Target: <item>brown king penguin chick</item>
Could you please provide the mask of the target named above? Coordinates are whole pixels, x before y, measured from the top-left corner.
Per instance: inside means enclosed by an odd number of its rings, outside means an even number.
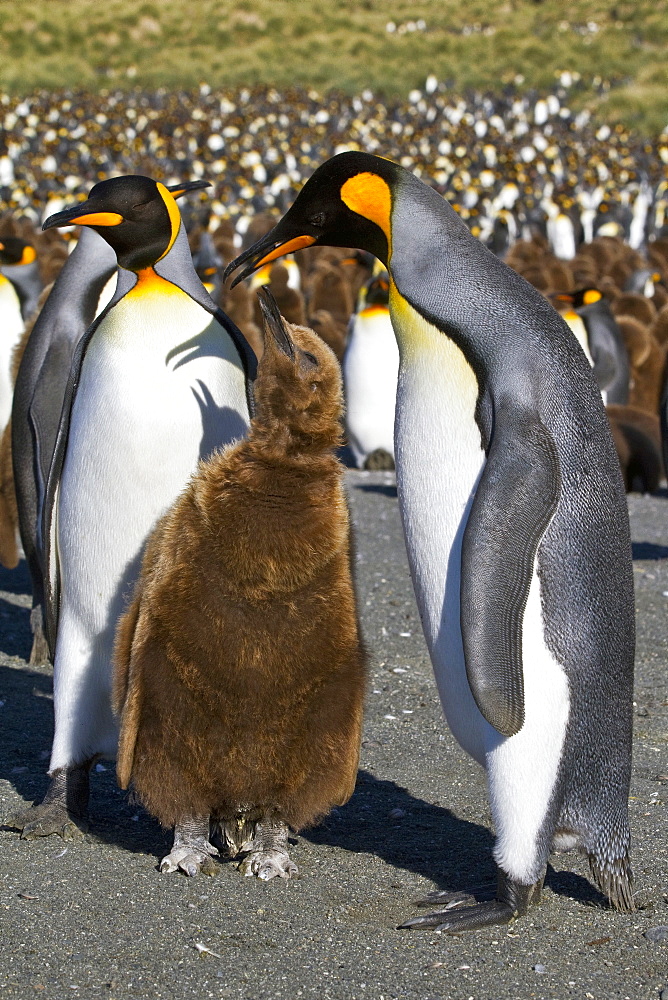
[[[347,329],[342,327],[326,309],[319,309],[310,315],[308,321],[310,326],[334,353],[338,361],[342,361],[345,351],[347,340]]]
[[[166,826],[175,826],[174,846],[159,870],[214,874],[217,848],[208,840],[215,826],[228,855],[246,854],[239,870],[262,879],[293,876],[297,870],[288,853],[288,830],[308,826],[351,797],[355,784],[360,746],[366,658],[360,635],[351,572],[351,540],[342,466],[334,456],[341,435],[342,387],[339,367],[332,353],[311,330],[287,326],[269,293],[262,289],[266,342],[255,385],[256,412],[247,438],[203,461],[184,493],[158,525],[147,546],[140,578],[130,607],[118,626],[115,654],[114,701],[121,720],[117,775],[123,789],[132,781],[138,800]]]
[[[616,320],[622,334],[629,358],[630,370],[630,379],[628,405],[655,415],[659,414],[659,406],[664,377],[664,370],[666,355],[666,345],[658,344],[649,328],[639,321],[628,315],[616,315]]]
[[[632,492],[649,493],[657,489],[664,474],[663,465],[660,421],[658,416],[636,407],[623,405],[608,405],[606,407],[627,493]]]

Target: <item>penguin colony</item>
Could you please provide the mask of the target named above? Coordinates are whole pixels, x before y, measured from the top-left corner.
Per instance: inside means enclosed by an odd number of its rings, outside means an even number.
[[[260,211],[285,211],[316,166],[345,147],[381,153],[415,171],[449,199],[475,233],[497,250],[535,226],[561,233],[560,246],[572,246],[574,236],[589,241],[598,234],[623,236],[637,248],[644,239],[660,235],[666,219],[667,193],[663,167],[668,160],[668,133],[650,140],[575,112],[568,106],[575,83],[566,73],[551,92],[540,96],[509,88],[495,98],[487,94],[453,95],[444,83],[411,93],[409,100],[382,101],[369,90],[354,98],[293,88],[287,93],[265,88],[171,94],[111,92],[103,96],[87,95],[84,103],[73,93],[40,91],[21,97],[3,95],[3,131],[0,140],[0,201],[13,212],[39,221],[58,210],[68,197],[82,196],[97,179],[117,173],[143,173],[165,182],[202,176],[216,183],[211,209],[216,218],[231,217],[241,225]]]
[[[405,924],[454,932],[510,921],[539,900],[550,849],[582,847],[597,883],[617,909],[633,910],[627,799],[630,779],[634,645],[634,601],[628,516],[620,472],[602,401],[587,360],[569,330],[540,294],[477,241],[443,198],[401,166],[370,154],[350,152],[332,158],[315,172],[281,222],[228,266],[238,281],[284,253],[313,244],[352,245],[373,253],[387,268],[390,278],[390,312],[400,351],[395,438],[398,496],[414,589],[446,719],[460,745],[486,769],[496,837],[497,886],[484,901],[465,893],[440,893],[441,909]]]
[[[297,874],[287,848],[288,830],[310,825],[351,796],[357,776],[365,679],[365,656],[360,637],[351,574],[350,532],[340,464],[333,453],[341,437],[341,374],[334,355],[313,331],[286,324],[267,290],[259,298],[266,316],[265,348],[254,385],[255,413],[247,438],[202,462],[186,489],[152,534],[131,605],[119,624],[116,646],[115,704],[122,715],[117,770],[122,788],[131,782],[139,799],[165,826],[176,826],[174,849],[161,865],[163,872],[180,868],[192,876],[219,851],[208,841],[210,821],[219,827],[227,854],[246,853],[241,872],[267,879]]]

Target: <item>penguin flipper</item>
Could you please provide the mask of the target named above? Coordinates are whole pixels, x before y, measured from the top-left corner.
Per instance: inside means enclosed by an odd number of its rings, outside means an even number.
[[[517,734],[524,722],[524,692],[522,658],[522,625],[538,544],[556,508],[560,493],[561,481],[557,450],[551,435],[535,412],[506,404],[497,409],[492,440],[487,461],[477,489],[463,538],[461,593],[461,625],[468,682],[477,705],[486,720],[505,737]]]
[[[48,474],[44,488],[44,499],[40,514],[41,522],[41,551],[44,570],[44,630],[52,661],[55,653],[60,603],[60,571],[56,545],[58,496],[60,482],[66,455],[72,412],[86,351],[96,329],[115,303],[120,290],[124,293],[119,278],[119,285],[113,298],[80,339],[74,351],[64,394],[60,418],[51,456],[45,455],[43,459],[48,465]],[[31,416],[31,420],[37,419],[37,409]]]

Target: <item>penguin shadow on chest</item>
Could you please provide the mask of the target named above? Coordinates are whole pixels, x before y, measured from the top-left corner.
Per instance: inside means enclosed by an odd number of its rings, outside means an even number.
[[[291,877],[298,871],[288,852],[288,832],[312,825],[353,794],[358,766],[366,666],[352,583],[349,517],[343,486],[343,468],[334,456],[340,438],[341,378],[334,356],[312,331],[285,324],[269,291],[260,291],[266,326],[264,351],[254,389],[256,412],[247,438],[203,460],[190,483],[150,536],[132,602],[118,625],[115,648],[114,707],[121,721],[116,774],[122,789],[132,784],[134,797],[165,827],[175,827],[174,846],[160,864],[161,872],[216,873],[215,856],[241,857],[240,872],[265,880]]]

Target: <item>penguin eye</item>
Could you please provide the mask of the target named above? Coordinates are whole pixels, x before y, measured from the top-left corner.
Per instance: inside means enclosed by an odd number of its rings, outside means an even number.
[[[319,212],[310,217],[309,222],[313,225],[317,227],[324,227],[326,220],[326,216],[325,212]]]
[[[305,351],[300,351],[300,366],[303,371],[308,371],[318,367],[318,362],[316,357],[312,353]]]

